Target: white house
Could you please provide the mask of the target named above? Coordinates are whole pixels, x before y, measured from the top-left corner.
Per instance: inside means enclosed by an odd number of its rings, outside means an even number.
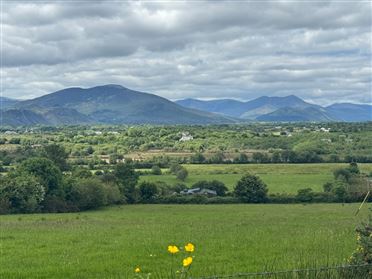
[[[181,142],[183,142],[193,140],[193,136],[191,136],[189,132],[182,132],[182,137],[178,140]]]

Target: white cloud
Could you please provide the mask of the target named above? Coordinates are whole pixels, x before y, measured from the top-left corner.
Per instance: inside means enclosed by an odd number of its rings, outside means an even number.
[[[283,1],[241,2],[184,1],[170,2],[126,2],[110,1],[66,3],[40,2],[35,1],[31,4],[27,2],[5,2],[3,18],[3,50],[4,96],[30,98],[69,86],[89,87],[100,84],[118,83],[130,88],[155,93],[171,99],[177,99],[186,97],[251,99],[263,95],[281,95],[294,94],[309,100],[325,104],[336,101],[372,102],[371,89],[371,39],[372,35],[371,4],[363,1],[287,2]]]

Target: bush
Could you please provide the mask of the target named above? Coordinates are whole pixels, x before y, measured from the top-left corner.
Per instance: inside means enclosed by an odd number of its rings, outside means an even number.
[[[372,216],[370,212],[369,219],[367,223],[363,223],[357,230],[357,249],[348,260],[348,265],[367,265],[366,267],[357,269],[350,275],[346,269],[342,274],[342,278],[350,278],[352,274],[355,276],[355,272],[358,272],[358,278],[370,278],[369,275],[372,274],[372,265],[371,267],[372,259]]]
[[[179,171],[183,168],[180,164],[176,163],[174,163],[170,166],[169,171],[170,173],[176,175],[178,172]]]
[[[70,196],[72,203],[80,210],[86,210],[98,208],[106,204],[105,195],[105,191],[102,183],[98,179],[94,178],[87,178],[76,181],[78,182],[73,183]]]
[[[296,196],[296,199],[301,202],[312,202],[314,197],[314,194],[312,189],[310,188],[307,188],[303,189],[299,189]]]
[[[188,171],[185,169],[187,168],[181,167],[181,169],[177,171],[176,175],[177,179],[181,180],[182,181],[186,180],[186,179],[188,175]]]
[[[149,201],[153,200],[156,196],[158,192],[158,189],[156,184],[155,183],[147,182],[142,182],[139,187],[141,199],[143,201]]]
[[[324,192],[328,192],[328,193],[332,191],[333,187],[333,183],[329,182],[328,182],[324,184],[323,187]]]
[[[235,187],[234,192],[235,196],[241,199],[242,201],[250,203],[257,203],[266,202],[267,200],[267,193],[268,191],[267,186],[258,176],[252,175],[245,175],[238,181]]]
[[[104,192],[105,196],[105,205],[110,205],[115,204],[124,203],[127,201],[121,195],[119,188],[116,184],[112,183],[103,183],[102,187],[103,187]]]
[[[161,168],[159,166],[155,165],[153,167],[152,165],[151,172],[153,175],[161,175],[162,173]]]

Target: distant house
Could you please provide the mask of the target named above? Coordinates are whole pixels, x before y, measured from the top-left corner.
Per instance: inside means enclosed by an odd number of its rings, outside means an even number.
[[[4,134],[7,135],[12,135],[19,134],[17,132],[13,131],[5,131]]]
[[[182,132],[182,137],[178,140],[181,142],[183,142],[193,140],[193,136],[189,134],[191,133],[187,132]]]
[[[192,189],[186,189],[180,192],[181,195],[199,195],[216,196],[217,194],[217,192],[213,190],[208,189],[194,188]]]
[[[326,133],[330,132],[330,128],[326,128],[322,127],[320,129],[321,132],[326,132]]]

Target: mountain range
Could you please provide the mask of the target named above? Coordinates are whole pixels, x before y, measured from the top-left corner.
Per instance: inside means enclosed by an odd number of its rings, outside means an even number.
[[[132,90],[119,85],[110,84],[85,89],[78,87],[68,88],[29,100],[17,100],[1,97],[1,113],[0,117],[1,125],[8,126],[34,125],[38,124],[45,125],[105,124],[220,124],[237,123],[251,121],[276,122],[307,121],[372,121],[372,106],[347,103],[336,104],[326,107],[308,103],[296,96],[292,95],[284,97],[269,97],[265,96],[246,102],[228,99],[205,101],[194,99],[186,99],[173,102],[156,95]]]
[[[245,102],[229,99],[213,100],[207,101],[195,99],[186,99],[175,101],[181,105],[187,107],[220,114],[247,120],[269,122],[300,122],[304,121],[325,122],[334,121],[355,122],[372,121],[372,105],[367,105],[344,103],[338,103],[325,107],[318,105],[309,103],[294,95],[282,97],[273,97],[263,96],[253,100]]]
[[[77,87],[65,89],[30,100],[20,101],[16,102],[2,111],[2,125],[8,125],[12,126],[41,124],[46,125],[56,125],[89,124],[97,123],[104,124],[205,124],[234,123],[239,120],[230,117],[184,107],[166,99],[153,94],[145,93],[132,90],[119,85],[105,85],[85,89]]]

